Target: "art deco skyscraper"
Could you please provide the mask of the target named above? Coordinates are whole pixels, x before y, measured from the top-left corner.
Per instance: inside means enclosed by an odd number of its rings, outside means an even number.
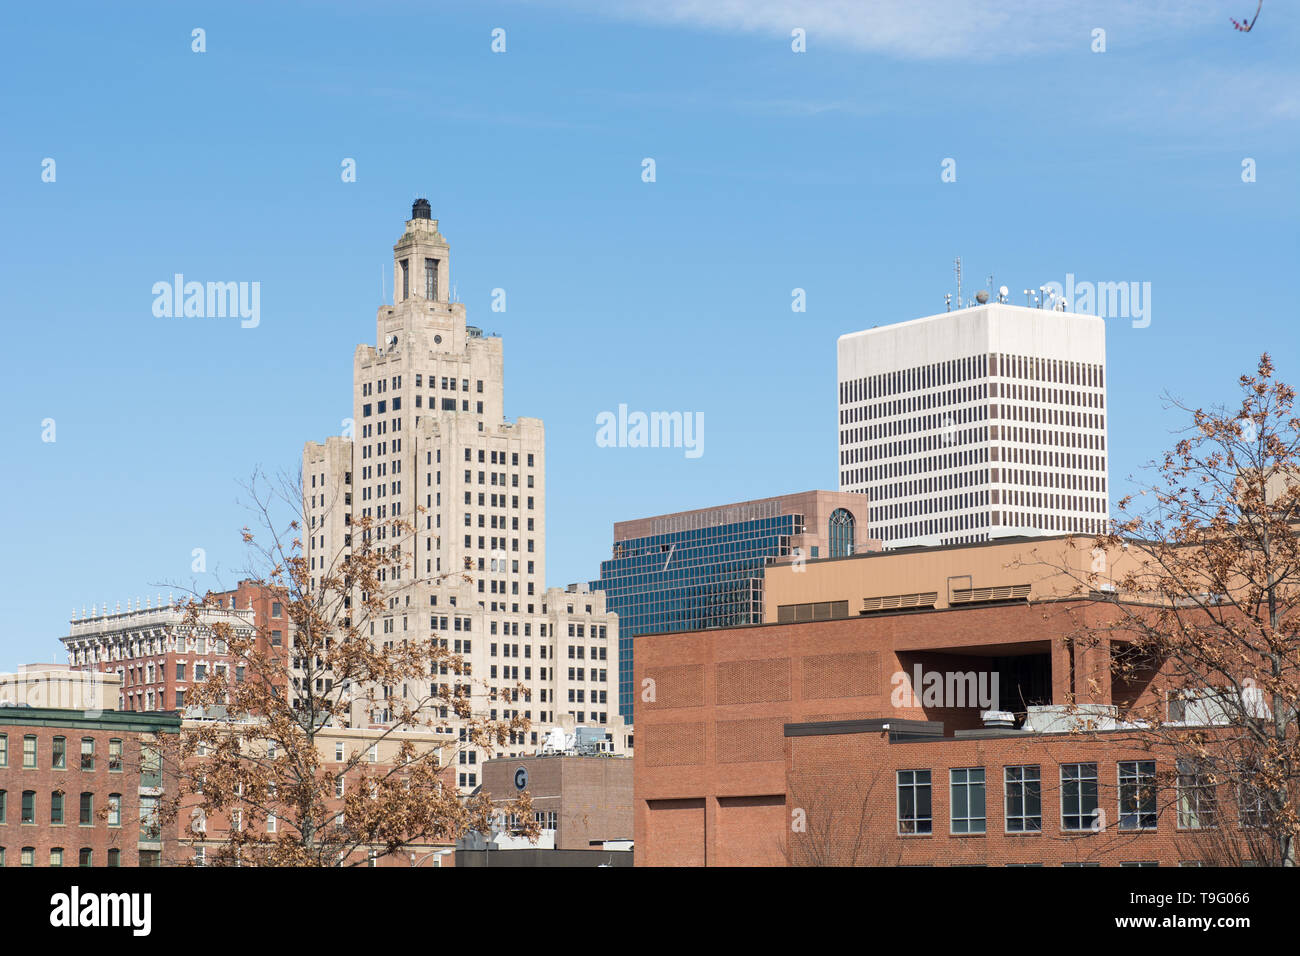
[[[532,719],[531,735],[506,753],[530,752],[553,725],[605,726],[617,751],[627,746],[614,698],[617,678],[617,617],[606,612],[603,594],[545,589],[545,432],[539,418],[505,419],[503,341],[467,324],[464,305],[450,297],[450,251],[426,200],[419,199],[394,250],[394,302],[378,310],[376,346],[359,345],[354,354],[353,435],[306,443],[303,455],[308,567],[315,576],[349,544],[353,517],[370,516],[378,523],[396,517],[416,524],[408,579],[393,580],[382,629],[398,638],[440,639],[471,662],[475,709],[504,718],[516,713]],[[460,782],[468,790],[477,785],[480,754],[471,750],[461,757]],[[382,709],[364,718],[380,724],[388,718]],[[520,682],[532,692],[526,697],[511,689]]]

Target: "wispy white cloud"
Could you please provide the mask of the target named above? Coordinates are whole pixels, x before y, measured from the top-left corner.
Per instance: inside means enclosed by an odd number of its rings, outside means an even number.
[[[1071,0],[786,0],[597,0],[550,0],[551,4],[595,15],[652,23],[689,26],[723,32],[763,34],[788,38],[795,27],[806,30],[809,50],[819,45],[844,47],[906,59],[991,58],[1011,54],[1039,54],[1088,45],[1093,28],[1101,27],[1114,38],[1148,33],[1154,38],[1227,20],[1223,0],[1098,0],[1087,4]]]

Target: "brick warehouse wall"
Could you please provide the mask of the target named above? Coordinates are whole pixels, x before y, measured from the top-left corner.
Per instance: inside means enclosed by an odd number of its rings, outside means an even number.
[[[1174,759],[1115,734],[1098,739],[1059,734],[889,743],[887,733],[864,732],[788,738],[789,787],[787,824],[791,862],[798,865],[933,865],[956,866],[1087,863],[1108,866],[1148,861],[1167,867],[1207,857],[1206,834],[1178,829]],[[1062,828],[1060,766],[1067,763],[1096,763],[1098,780],[1098,805],[1104,813],[1105,829],[1074,832]],[[1119,761],[1155,761],[1157,818],[1154,830],[1121,829],[1118,784]],[[1036,764],[1041,780],[1042,830],[1032,833],[1007,832],[1005,822],[1004,767]],[[950,821],[951,799],[949,770],[956,768],[985,769],[986,819],[984,834],[952,834]],[[901,770],[931,771],[932,833],[898,835],[896,774]]]
[[[774,806],[785,803],[787,765],[783,726],[792,722],[863,719],[886,716],[944,721],[948,731],[979,726],[978,707],[961,711],[892,706],[890,676],[922,660],[926,668],[971,667],[978,656],[1049,655],[1052,701],[1062,703],[1072,687],[1081,702],[1107,700],[1110,687],[1097,652],[1071,653],[1060,637],[1106,612],[1099,606],[1077,601],[1029,605],[1024,603],[866,616],[839,620],[638,636],[636,640],[637,741],[634,756],[637,865],[720,865],[738,860],[777,863],[787,854],[784,813],[778,827]],[[742,846],[730,835],[743,831],[755,838]],[[731,825],[747,813],[753,825],[747,828]],[[738,797],[758,803],[739,807]],[[755,827],[776,827],[760,835]]]

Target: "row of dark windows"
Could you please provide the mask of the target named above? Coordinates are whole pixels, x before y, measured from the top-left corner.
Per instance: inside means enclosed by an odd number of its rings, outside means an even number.
[[[847,381],[840,384],[840,404],[845,405],[884,396],[913,392],[921,389],[939,387],[985,377],[997,377],[1099,388],[1104,388],[1104,369],[1098,364],[1087,363],[1014,354],[988,353],[903,369]]]
[[[84,736],[81,740],[78,766],[81,771],[93,772],[96,768],[96,739]],[[35,735],[24,735],[23,740],[22,769],[39,769],[39,738]],[[51,769],[67,769],[67,737],[54,735],[51,742]],[[123,742],[121,738],[112,738],[109,742],[107,766],[111,772],[122,772]],[[7,767],[9,763],[9,734],[0,734],[0,768]]]
[[[1155,760],[1120,761],[1115,765],[1113,790],[1115,817],[1108,820],[1100,795],[1102,783],[1097,762],[1063,764],[1059,767],[1058,826],[1061,832],[1100,832],[1113,823],[1121,832],[1152,831],[1158,828],[1158,789]],[[1003,766],[1001,820],[1003,831],[1009,834],[1038,833],[1044,831],[1044,791],[1040,765]],[[989,811],[984,767],[949,769],[948,794],[949,833],[956,835],[987,833]],[[1218,794],[1210,773],[1191,761],[1179,761],[1176,791],[1176,824],[1178,829],[1201,829],[1217,825],[1220,816]],[[899,835],[925,835],[933,831],[932,771],[927,769],[897,770],[897,831]],[[1238,796],[1239,820],[1245,826],[1259,825],[1263,811],[1263,799],[1243,794]]]

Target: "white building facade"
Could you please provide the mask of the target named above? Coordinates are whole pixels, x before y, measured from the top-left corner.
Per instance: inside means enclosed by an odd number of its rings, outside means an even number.
[[[354,354],[353,434],[305,444],[302,469],[307,525],[304,551],[315,587],[321,572],[350,548],[354,521],[367,514],[379,525],[394,517],[415,524],[415,534],[401,542],[411,566],[389,585],[388,610],[376,631],[376,639],[435,639],[470,662],[474,709],[495,718],[527,717],[533,728],[500,755],[533,753],[552,726],[562,723],[606,727],[619,753],[631,743],[617,712],[618,622],[600,593],[570,593],[545,587],[545,432],[541,419],[505,419],[503,341],[467,324],[464,305],[451,299],[449,248],[424,200],[417,200],[394,251],[394,303],[378,309],[376,347],[359,345]],[[480,785],[482,752],[466,745],[459,754],[458,783],[467,791]],[[389,715],[381,708],[353,720],[381,724]],[[454,715],[446,715],[450,732],[457,732]],[[405,688],[411,698],[429,689]],[[431,684],[455,678],[431,675]]]
[[[1102,317],[993,303],[843,335],[838,340],[839,489],[871,496],[870,532],[891,548],[983,541],[1002,536],[1100,532],[1108,522],[1105,329]]]

